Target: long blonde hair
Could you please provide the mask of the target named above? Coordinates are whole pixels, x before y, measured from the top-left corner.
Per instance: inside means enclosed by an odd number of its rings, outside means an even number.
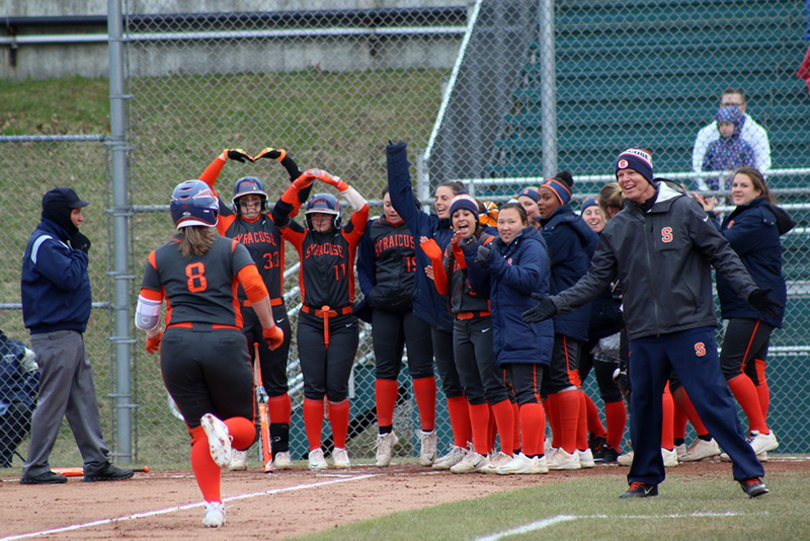
[[[180,243],[179,250],[185,259],[193,255],[201,256],[208,252],[213,244],[215,231],[211,227],[195,226],[190,226],[181,229],[183,234]]]

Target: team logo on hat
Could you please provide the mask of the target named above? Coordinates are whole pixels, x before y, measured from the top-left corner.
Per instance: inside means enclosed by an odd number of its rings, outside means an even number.
[[[629,164],[627,160],[621,159],[623,160],[619,160],[617,167],[619,169],[624,169],[628,168]]]

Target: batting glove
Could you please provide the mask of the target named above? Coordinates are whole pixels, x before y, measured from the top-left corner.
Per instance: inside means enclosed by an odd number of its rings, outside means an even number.
[[[257,161],[262,158],[273,159],[277,159],[280,163],[286,155],[286,151],[283,149],[278,149],[267,147],[261,151],[258,155],[253,158]]]
[[[244,163],[247,161],[254,162],[255,160],[254,158],[242,149],[225,149],[219,157],[225,161],[234,160]]]
[[[338,177],[331,174],[323,170],[317,169],[308,169],[305,174],[308,174],[322,181],[335,187],[340,192],[348,191],[349,185],[347,184]]]
[[[270,350],[275,350],[283,344],[284,340],[284,332],[279,326],[275,326],[270,329],[263,329],[263,336],[267,342]]]
[[[763,315],[767,319],[774,319],[778,318],[784,305],[772,296],[770,294],[772,288],[757,288],[748,296],[748,303]]]
[[[153,354],[159,351],[163,334],[162,329],[158,334],[152,337],[147,337],[146,346],[146,351],[151,354]]]
[[[534,292],[530,296],[540,302],[533,308],[527,311],[522,314],[523,321],[526,323],[537,323],[548,319],[557,314],[557,308],[551,300],[550,297]]]

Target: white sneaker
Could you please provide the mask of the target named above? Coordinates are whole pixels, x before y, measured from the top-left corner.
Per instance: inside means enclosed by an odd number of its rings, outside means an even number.
[[[579,450],[576,451],[581,468],[591,468],[595,467],[595,463],[591,448],[589,448],[583,451]]]
[[[457,464],[459,462],[465,457],[467,450],[461,447],[453,446],[448,453],[434,462],[432,468],[439,470],[446,470]]]
[[[677,452],[673,449],[674,450],[668,450],[662,447],[661,451],[663,462],[665,467],[677,467],[679,463],[678,462]]]
[[[570,454],[561,448],[556,451],[551,459],[548,459],[547,464],[549,470],[576,470],[581,468],[578,455],[576,451]]]
[[[617,457],[617,461],[618,465],[627,467],[632,466],[634,456],[634,452],[635,451],[631,450],[626,453]]]
[[[473,451],[468,451],[462,460],[450,468],[450,472],[458,474],[479,472],[482,468],[488,464],[488,458]]]
[[[227,427],[222,421],[212,414],[208,413],[201,418],[201,424],[209,442],[209,448],[211,456],[215,463],[222,468],[230,464],[232,456],[231,437]]]
[[[310,451],[308,459],[309,469],[312,471],[320,471],[326,469],[328,466],[324,456],[323,450],[319,448]]]
[[[751,431],[748,440],[749,445],[751,446],[756,454],[764,452],[772,451],[778,448],[778,442],[772,430],[769,434],[762,434],[757,431]]]
[[[721,451],[716,441],[713,438],[707,442],[699,438],[690,445],[686,453],[678,456],[678,460],[683,463],[688,462],[693,462],[717,456],[721,454]]]
[[[343,469],[350,468],[351,466],[350,460],[347,452],[345,448],[334,448],[332,455],[334,467]]]
[[[511,461],[504,465],[497,468],[496,473],[501,475],[518,474],[531,474],[548,473],[547,461],[545,456],[529,458],[519,452]]]
[[[230,463],[228,466],[228,471],[242,471],[247,470],[247,452],[233,449]]]
[[[544,455],[547,460],[547,461],[550,465],[552,461],[554,457],[554,456],[559,449],[560,448],[555,448],[550,446],[546,446],[545,449],[545,453]]]
[[[376,442],[377,451],[376,452],[376,467],[387,467],[391,462],[393,455],[393,448],[397,445],[399,440],[395,433],[393,432],[378,435]]]
[[[435,430],[427,432],[421,430],[420,437],[421,444],[420,455],[420,464],[423,466],[431,466],[437,458],[437,435]]]
[[[675,446],[675,450],[677,454],[679,460],[681,460],[681,456],[682,457],[687,454],[688,450],[686,445],[687,444],[683,443]]]
[[[289,450],[284,452],[279,452],[275,454],[272,464],[274,470],[286,470],[292,468],[292,463],[291,456]]]
[[[205,502],[205,515],[202,522],[205,527],[222,527],[225,523],[225,508],[223,502]]]
[[[496,473],[497,468],[506,464],[512,460],[512,457],[504,453],[499,451],[499,452],[489,455],[488,458],[489,461],[487,465],[481,468],[481,472],[484,473],[492,474]]]

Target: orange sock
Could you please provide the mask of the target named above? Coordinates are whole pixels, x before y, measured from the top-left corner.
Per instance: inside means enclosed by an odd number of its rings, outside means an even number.
[[[501,452],[513,457],[514,427],[514,420],[512,403],[507,399],[490,406],[497,425],[497,430],[500,436],[501,448]]]
[[[621,451],[621,443],[626,426],[627,414],[624,399],[618,401],[605,403],[605,415],[607,428],[606,443],[611,447],[617,451]]]
[[[323,401],[305,398],[303,405],[303,413],[305,424],[305,428],[310,451],[321,447],[321,437],[324,414],[324,410]]]
[[[206,502],[221,502],[220,481],[221,469],[214,461],[210,454],[208,439],[202,427],[199,426],[189,431],[192,437],[192,444],[190,456],[192,468],[198,485]]]
[[[488,454],[489,430],[489,405],[485,403],[478,405],[469,405],[470,418],[472,429],[472,439],[475,452],[484,455]]]
[[[491,405],[489,405],[489,418],[488,429],[487,450],[488,454],[494,452],[496,439],[498,435],[498,431],[495,417]]]
[[[398,384],[396,380],[392,380],[376,379],[375,384],[375,396],[377,412],[378,426],[391,426],[393,423],[393,416],[398,394]]]
[[[291,421],[291,400],[288,393],[284,393],[284,394],[268,398],[268,404],[270,423],[283,423],[289,425]]]
[[[550,425],[552,433],[552,447],[556,448],[560,448],[562,439],[561,438],[561,427],[559,403],[558,396],[555,394],[550,394],[543,403],[548,421]]]
[[[345,448],[346,444],[350,414],[350,407],[348,398],[340,402],[329,402],[330,422],[332,430],[334,446],[337,448]]]
[[[465,449],[472,440],[472,431],[469,408],[469,405],[465,397],[461,396],[447,399],[448,415],[450,419],[454,441],[454,445]]]
[[[520,409],[519,405],[515,402],[512,403],[514,424],[513,443],[513,455],[521,449],[521,424]],[[545,414],[543,418],[545,424]]]
[[[672,395],[669,389],[669,385],[667,382],[662,399],[662,426],[661,447],[670,450],[674,449],[673,422],[674,424],[674,405]]]
[[[586,409],[587,419],[587,431],[592,433],[595,437],[605,437],[607,432],[601,421],[598,410],[593,400],[587,394],[583,392],[584,400],[584,404]]]
[[[561,446],[567,453],[572,454],[576,451],[577,429],[579,418],[579,393],[576,389],[557,393],[557,397],[560,420]]]
[[[759,396],[759,400],[763,416],[766,420],[769,407],[769,388],[766,379],[765,368],[766,370],[766,362],[763,360],[756,359],[755,362],[758,380],[761,383],[755,387]]]
[[[576,438],[576,448],[583,451],[589,448],[588,445],[588,416],[586,399],[590,400],[583,391],[579,390],[578,392],[579,398],[579,414],[577,423]]]
[[[704,436],[708,434],[708,431],[702,422],[692,403],[684,389],[682,387],[676,391],[674,398],[694,428],[698,436]]]
[[[745,374],[741,374],[727,381],[728,386],[743,410],[747,417],[749,422],[749,431],[755,430],[763,434],[771,433],[767,426],[765,418],[762,413],[762,409],[759,400],[759,394],[751,379]]]
[[[544,453],[544,444],[546,424],[546,419],[543,407],[537,403],[528,403],[521,406],[519,410],[523,436],[523,442],[522,449],[524,454],[528,456],[542,456]]]
[[[429,377],[413,379],[414,393],[420,417],[421,431],[428,432],[434,430],[435,426],[436,399],[437,391],[436,380],[434,376]]]

